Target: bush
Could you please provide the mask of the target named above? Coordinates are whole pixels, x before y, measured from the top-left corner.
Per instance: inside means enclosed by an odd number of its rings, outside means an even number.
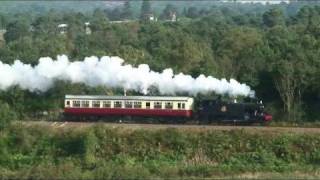
[[[16,117],[16,115],[13,110],[11,110],[10,106],[8,104],[1,101],[0,102],[0,130],[3,129],[9,125],[11,121],[15,119]]]

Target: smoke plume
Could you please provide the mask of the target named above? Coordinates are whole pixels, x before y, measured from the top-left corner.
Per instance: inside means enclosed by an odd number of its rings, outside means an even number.
[[[56,80],[69,81],[73,83],[84,83],[90,86],[96,86],[101,85],[109,87],[115,87],[138,91],[148,95],[148,89],[152,86],[156,86],[161,94],[172,95],[181,92],[187,93],[193,95],[200,93],[204,94],[214,92],[217,94],[226,94],[232,96],[251,96],[255,93],[246,84],[242,84],[233,79],[228,80],[224,79],[217,79],[211,76],[207,76],[201,75],[196,78],[182,73],[174,74],[172,69],[165,69],[161,73],[150,70],[149,65],[142,64],[137,67],[124,64],[124,60],[118,57],[110,57],[106,56],[99,58],[94,56],[85,58],[84,61],[80,61],[70,62],[67,56],[61,55],[55,60],[48,57],[40,58],[38,65],[32,66],[28,64],[24,64],[17,59],[12,65],[4,64],[0,61],[0,89],[5,90],[12,86],[18,86],[23,89],[31,91],[40,91],[44,92],[53,86]]]

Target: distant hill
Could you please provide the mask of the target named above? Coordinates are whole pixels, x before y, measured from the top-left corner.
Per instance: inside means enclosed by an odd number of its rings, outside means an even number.
[[[45,1],[0,1],[0,14],[12,14],[28,12],[35,14],[42,14],[47,12],[53,9],[53,10],[64,11],[62,12],[70,11],[86,13],[89,13],[98,8],[103,9],[109,9],[122,8],[125,0],[96,1],[92,0],[84,1],[58,1],[49,0]],[[280,2],[282,0],[188,0],[190,1],[184,0],[150,0],[153,12],[157,15],[160,15],[165,7],[169,4],[173,5],[177,8],[178,12],[182,12],[190,7],[194,7],[200,10],[204,10],[209,9],[213,7],[232,7],[232,9],[235,7],[241,10],[242,13],[250,13],[254,11],[259,13],[263,12],[269,8],[267,7],[277,6],[271,3],[264,5],[266,1]],[[295,11],[301,6],[307,4],[320,4],[320,1],[307,1],[291,0],[287,10],[283,9],[285,11]],[[142,0],[131,0],[131,6],[133,13],[135,17],[139,17]],[[285,0],[283,1],[289,2]]]
[[[97,8],[106,9],[115,8],[123,5],[124,1],[112,0],[114,1],[57,1],[49,0],[47,1],[0,1],[0,13],[9,13],[30,12],[34,12],[41,13],[46,12],[52,9],[64,11],[70,11],[88,12],[93,10]],[[171,4],[177,7],[181,11],[185,8],[190,7],[205,8],[209,8],[214,5],[226,4],[227,0],[208,0],[200,1],[196,0],[184,1],[173,1],[151,1],[152,7],[156,13],[160,13],[164,9],[167,4]],[[132,0],[131,5],[135,14],[140,11],[141,1],[137,0]],[[233,3],[228,2],[232,5]]]
[[[97,8],[111,8],[118,4],[117,3],[110,1],[105,2],[99,1],[66,1],[68,2],[60,1],[0,1],[0,12],[3,13],[14,13],[29,12],[44,13],[50,11],[51,9],[65,11],[73,11],[86,12],[91,11]]]

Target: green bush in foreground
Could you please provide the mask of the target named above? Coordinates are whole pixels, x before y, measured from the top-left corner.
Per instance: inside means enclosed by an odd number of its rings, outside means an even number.
[[[174,129],[152,130],[135,130],[113,129],[102,126],[80,129],[56,129],[39,126],[28,127],[20,125],[13,125],[0,132],[0,178],[15,178],[19,177],[30,178],[43,178],[86,179],[90,178],[119,179],[162,178],[192,177],[196,178],[219,177],[227,175],[236,176],[245,173],[279,173],[302,172],[316,175],[320,170],[320,138],[317,134],[311,135],[282,133],[284,134],[248,133],[240,130],[228,131],[181,131]]]
[[[5,103],[0,100],[0,130],[4,128],[10,124],[10,122],[16,118],[16,115],[15,114],[7,103]]]

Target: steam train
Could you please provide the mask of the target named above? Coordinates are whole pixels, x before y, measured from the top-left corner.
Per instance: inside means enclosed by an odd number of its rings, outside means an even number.
[[[113,117],[139,117],[136,119],[140,119],[143,117],[147,117],[155,119],[159,118],[163,120],[172,120],[178,122],[196,121],[199,123],[204,124],[224,122],[236,122],[259,123],[264,123],[272,120],[272,116],[264,111],[264,106],[261,101],[259,102],[233,102],[223,101],[220,99],[204,99],[195,101],[195,99],[191,97],[146,96],[110,96],[76,95],[66,95],[64,103],[64,112],[65,118],[79,120],[82,118],[87,119],[109,119]]]

